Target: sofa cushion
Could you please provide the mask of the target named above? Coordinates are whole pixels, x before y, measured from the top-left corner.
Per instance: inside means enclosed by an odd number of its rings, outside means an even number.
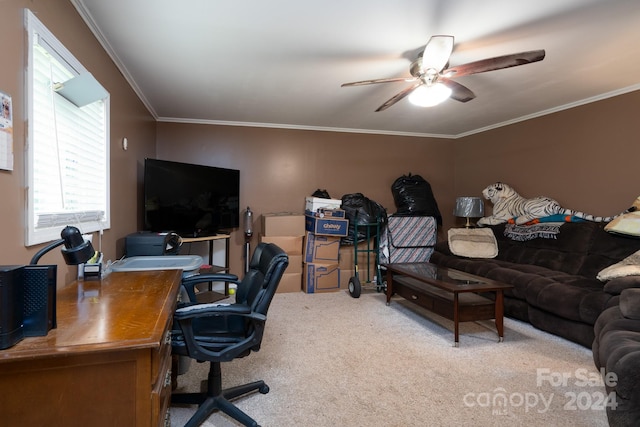
[[[636,320],[640,320],[640,288],[624,289],[620,295],[620,300],[619,304],[622,315],[626,318]]]
[[[504,235],[505,224],[489,227],[494,231],[498,244],[499,249],[497,258],[507,261],[525,264],[533,264],[572,274],[578,274],[587,277],[595,277],[600,270],[621,260],[640,249],[640,239],[631,238],[607,233],[604,229],[604,224],[587,221],[576,223],[566,223],[561,226],[560,232],[555,239],[546,239],[542,238],[525,241],[514,241]]]
[[[546,239],[542,238],[524,241],[516,241],[504,236],[505,224],[491,226],[498,242],[499,249],[497,258],[506,261],[522,264],[531,264],[571,274],[577,274],[583,266],[595,227],[590,223],[566,223],[561,226],[560,232],[555,239]]]
[[[601,291],[602,287],[597,280],[575,275],[565,275],[553,278],[541,277],[530,282],[526,289],[526,300],[531,306],[536,307],[560,317],[574,321],[587,323],[593,325],[601,312],[607,308],[607,302],[612,296]]]

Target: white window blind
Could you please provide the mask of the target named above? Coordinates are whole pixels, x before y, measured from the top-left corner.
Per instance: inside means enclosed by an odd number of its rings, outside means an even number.
[[[67,82],[82,74],[87,75],[87,71],[71,54],[28,10],[26,18],[29,44],[27,87],[28,112],[27,171],[27,231],[26,244],[31,245],[60,238],[60,230],[67,225],[75,225],[84,233],[109,228],[109,115],[109,94],[96,83],[106,97],[79,107],[57,92]]]

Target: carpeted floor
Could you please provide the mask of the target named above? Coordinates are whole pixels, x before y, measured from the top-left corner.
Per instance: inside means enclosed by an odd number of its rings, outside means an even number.
[[[384,295],[371,291],[355,300],[342,291],[337,293],[315,294],[294,293],[276,294],[268,314],[267,329],[261,350],[247,357],[222,365],[223,385],[232,386],[264,378],[271,390],[266,396],[256,393],[237,400],[236,404],[265,427],[310,426],[608,426],[602,400],[605,390],[588,349],[538,330],[523,322],[505,319],[505,341],[499,344],[493,321],[461,323],[460,347],[453,347],[453,323],[419,308],[400,298],[394,298],[390,306],[386,306]],[[209,365],[192,362],[188,371],[178,377],[178,391],[198,390]],[[196,406],[172,406],[171,411],[172,426],[182,426],[194,411]],[[223,414],[215,413],[203,426],[235,426],[239,425]]]

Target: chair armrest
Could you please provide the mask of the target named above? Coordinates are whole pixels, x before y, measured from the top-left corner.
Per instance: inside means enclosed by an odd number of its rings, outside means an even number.
[[[208,303],[204,304],[195,304],[189,305],[176,309],[174,316],[174,319],[178,320],[217,315],[241,315],[243,316],[251,314],[251,307],[242,304]]]
[[[209,273],[207,274],[198,274],[187,277],[181,280],[184,284],[185,282],[190,283],[199,283],[213,281],[219,281],[227,282],[225,281],[233,282],[237,282],[239,279],[237,275],[226,273]]]
[[[175,345],[182,341],[186,346],[189,356],[198,360],[209,360],[230,361],[247,350],[259,346],[266,322],[266,315],[251,311],[251,307],[241,304],[227,304],[208,303],[204,304],[195,304],[177,309],[174,315],[174,319],[180,327],[173,332],[173,340]],[[250,333],[246,336],[241,335],[234,337],[229,336],[227,330],[202,336],[193,332],[194,319],[201,319],[206,317],[239,318],[245,318],[253,326],[247,329]]]
[[[188,295],[191,302],[196,302],[195,285],[200,283],[211,282],[230,282],[238,284],[240,283],[237,275],[230,274],[226,273],[214,273],[212,274],[199,274],[185,278],[183,278],[181,283]]]

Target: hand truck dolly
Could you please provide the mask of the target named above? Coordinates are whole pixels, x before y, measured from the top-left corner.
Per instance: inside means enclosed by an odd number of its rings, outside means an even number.
[[[353,228],[354,264],[354,275],[349,279],[348,286],[348,292],[354,298],[359,298],[363,288],[369,288],[374,289],[378,292],[386,292],[386,283],[381,272],[380,267],[379,239],[381,235],[381,226],[382,222],[379,216],[376,222],[372,223],[358,224],[356,217]],[[361,280],[359,271],[358,256],[359,253],[366,253],[366,280]],[[366,243],[366,248],[359,248],[358,236],[363,236]],[[372,274],[372,262],[375,270]]]

